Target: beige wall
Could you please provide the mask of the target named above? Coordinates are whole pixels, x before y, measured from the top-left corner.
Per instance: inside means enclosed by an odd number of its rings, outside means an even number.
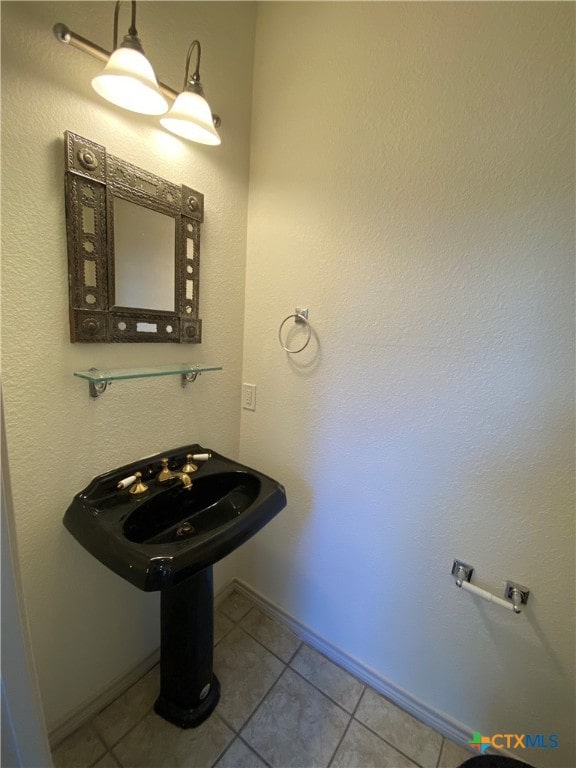
[[[574,4],[562,3],[262,3],[258,7],[253,106],[244,360],[244,380],[257,384],[257,411],[242,411],[242,458],[285,482],[290,506],[243,550],[238,572],[247,582],[332,645],[428,709],[483,733],[559,733],[561,748],[530,755],[535,764],[565,766],[573,763],[574,603],[574,302],[574,112]],[[474,583],[501,595],[506,578],[528,585],[532,592],[527,610],[520,618],[456,589],[449,572],[455,556],[475,565]],[[279,324],[297,306],[308,307],[316,336],[302,354],[288,357],[275,338]]]
[[[101,566],[78,545],[60,523],[72,496],[98,473],[144,455],[196,441],[233,456],[239,449],[239,392],[242,346],[251,76],[255,7],[249,3],[139,3],[138,28],[145,50],[161,80],[180,88],[188,45],[196,35],[203,43],[202,77],[210,103],[223,117],[222,148],[208,148],[182,141],[160,129],[153,119],[130,114],[100,100],[89,84],[102,64],[55,41],[52,24],[60,21],[106,48],[111,48],[113,3],[2,3],[2,160],[3,358],[5,410],[21,568],[47,722],[50,729],[157,648],[159,641],[159,604],[157,594],[143,594]],[[202,236],[200,314],[205,326],[201,346],[155,345],[71,345],[68,339],[63,133],[67,128],[106,146],[110,152],[169,180],[190,185],[204,193],[206,210]],[[89,399],[87,385],[72,375],[73,370],[160,364],[182,360],[223,365],[223,372],[203,375],[184,391],[177,377],[117,383],[98,402]],[[217,569],[217,587],[227,582],[233,572],[229,561]]]
[[[250,117],[255,10],[251,3],[139,3],[138,29],[161,80],[179,86],[187,43],[195,36],[203,40],[203,79],[209,100],[224,119],[221,149],[186,144],[157,129],[152,120],[119,111],[96,98],[88,83],[101,65],[53,40],[51,26],[58,20],[106,47],[110,45],[113,3],[2,3],[3,360],[5,404],[20,560],[48,727],[53,728],[158,646],[158,600],[125,584],[86,554],[60,524],[69,499],[96,474],[138,456],[196,439],[233,456],[240,447],[239,376],[258,385],[256,412],[242,412],[241,457],[286,483],[290,505],[277,519],[216,572],[219,586],[236,574],[334,647],[432,713],[481,732],[559,733],[562,749],[539,754],[536,764],[564,766],[573,749],[571,682],[574,678],[573,366],[573,4],[542,3],[261,3],[258,12],[253,113]],[[154,345],[71,345],[68,340],[62,134],[66,128],[87,136],[129,161],[206,193],[201,295],[204,341],[199,349]],[[205,375],[184,392],[175,378],[115,384],[101,400],[92,403],[73,369],[178,361],[185,358],[224,365],[223,373]],[[474,582],[498,593],[508,577],[532,588],[529,609],[518,618],[456,590],[448,571],[455,556],[476,566]],[[277,325],[296,305],[308,306],[315,334],[307,351],[290,358],[279,348]],[[248,149],[252,149],[249,217],[247,221]]]

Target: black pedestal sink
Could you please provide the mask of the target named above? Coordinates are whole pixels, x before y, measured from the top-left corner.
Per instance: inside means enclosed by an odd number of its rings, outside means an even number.
[[[182,728],[195,727],[209,716],[219,701],[220,689],[212,668],[213,628],[213,592],[212,565],[250,538],[285,507],[286,497],[283,485],[267,476],[194,443],[128,464],[94,478],[86,488],[75,496],[64,517],[64,525],[86,550],[117,574],[144,591],[161,590],[161,691],[154,707],[157,713]],[[156,480],[162,468],[162,459],[167,458],[170,471],[181,471],[188,454],[211,454],[208,460],[198,462],[198,470],[189,474],[192,485],[186,488],[180,476],[161,484]],[[140,472],[148,490],[133,495],[129,489],[118,490],[117,483]]]

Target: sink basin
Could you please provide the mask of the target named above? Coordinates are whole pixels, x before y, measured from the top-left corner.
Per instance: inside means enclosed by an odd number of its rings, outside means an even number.
[[[283,486],[268,476],[194,443],[120,467],[95,478],[86,488],[75,496],[64,517],[64,525],[85,549],[118,575],[145,591],[161,590],[180,583],[224,557],[251,537],[287,505]],[[170,470],[181,469],[188,453],[211,453],[211,458],[198,464],[199,470],[189,475],[193,485],[186,489],[178,479],[165,484],[157,483],[156,478],[162,467],[161,458],[168,457]],[[140,471],[149,490],[139,496],[117,488],[118,481],[131,475]]]
[[[231,523],[249,507],[257,498],[262,484],[253,472],[237,471],[205,475],[193,480],[193,486],[188,488],[178,485],[143,501],[134,511],[129,514],[123,526],[123,532],[126,538],[133,542],[149,544],[163,544],[201,536]]]

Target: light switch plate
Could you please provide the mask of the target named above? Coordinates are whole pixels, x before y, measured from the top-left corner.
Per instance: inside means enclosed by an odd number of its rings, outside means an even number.
[[[254,411],[256,406],[256,385],[247,383],[243,383],[242,388],[242,408]]]

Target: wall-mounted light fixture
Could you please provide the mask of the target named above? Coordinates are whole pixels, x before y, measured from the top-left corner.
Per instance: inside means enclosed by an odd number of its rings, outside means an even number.
[[[116,3],[114,15],[114,39],[113,51],[103,71],[92,79],[92,86],[99,95],[114,104],[128,110],[147,115],[160,115],[168,112],[169,104],[160,91],[152,66],[146,58],[136,28],[136,1],[131,1],[131,23],[128,34],[124,36],[122,44],[118,47],[118,19],[120,2]]]
[[[194,40],[190,45],[187,56],[183,92],[179,94],[167,115],[160,120],[161,124],[168,130],[182,137],[205,144],[219,145],[221,141],[212,121],[212,113],[205,99],[199,71],[201,52],[201,47],[198,40]],[[191,54],[196,48],[196,67],[191,78],[189,74]]]
[[[99,94],[112,103],[128,110],[148,115],[161,115],[167,113],[171,102],[175,102],[166,116],[160,121],[166,129],[184,138],[204,144],[219,145],[221,141],[216,129],[221,123],[220,117],[212,113],[205,99],[199,73],[201,49],[198,40],[193,41],[187,54],[184,91],[180,94],[157,80],[151,65],[146,58],[136,28],[136,0],[131,0],[131,26],[118,47],[118,20],[120,0],[117,0],[114,13],[114,49],[111,53],[92,42],[71,31],[65,24],[57,23],[53,29],[55,37],[62,43],[70,45],[106,63],[104,70],[92,80],[92,85]],[[190,79],[189,72],[190,59],[194,48],[197,52],[195,71]]]

